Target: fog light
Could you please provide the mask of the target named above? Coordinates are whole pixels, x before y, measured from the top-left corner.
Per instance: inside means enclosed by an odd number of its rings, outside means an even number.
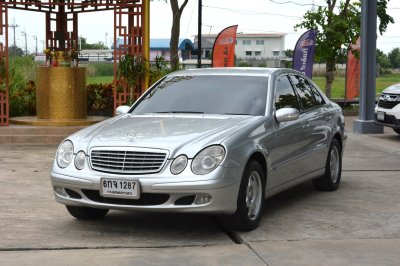
[[[197,205],[201,205],[206,204],[210,202],[212,197],[210,196],[212,195],[204,194],[198,194],[197,196],[196,194],[195,203]]]
[[[75,157],[75,166],[78,170],[82,170],[84,168],[85,164],[86,156],[84,152],[82,151],[80,151],[80,153],[79,151]]]
[[[60,187],[56,187],[58,186],[54,187],[55,192],[60,195],[65,197],[69,196],[68,195],[65,190],[64,188]]]

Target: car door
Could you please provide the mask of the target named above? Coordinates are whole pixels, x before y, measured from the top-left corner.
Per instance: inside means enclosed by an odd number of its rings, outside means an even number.
[[[331,117],[327,110],[325,103],[318,91],[305,77],[298,75],[291,75],[290,77],[295,91],[298,96],[301,109],[302,127],[304,131],[304,138],[305,144],[302,151],[303,157],[303,174],[307,174],[322,168],[325,166],[326,158],[326,149],[331,129],[329,121]]]
[[[307,144],[305,132],[303,128],[304,121],[306,117],[304,115],[300,115],[299,120],[282,123],[275,121],[274,126],[276,137],[276,147],[271,150],[270,157],[272,162],[271,165],[272,169],[270,178],[267,181],[267,188],[270,189],[284,184],[292,180],[301,175],[305,174],[303,158],[303,154],[306,148]],[[280,75],[275,82],[275,92],[274,101],[275,111],[287,107],[295,108],[300,110],[298,98],[293,88],[292,84],[288,75]]]

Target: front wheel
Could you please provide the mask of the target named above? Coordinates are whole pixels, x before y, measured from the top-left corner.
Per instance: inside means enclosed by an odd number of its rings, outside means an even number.
[[[342,164],[342,154],[341,147],[337,139],[333,139],[329,151],[325,168],[325,172],[323,176],[312,181],[314,188],[318,190],[325,191],[333,191],[337,189],[340,183],[341,178]]]
[[[400,134],[400,128],[393,128],[394,131],[398,134]]]
[[[255,229],[258,225],[263,211],[265,199],[265,177],[264,172],[260,164],[256,161],[251,161],[246,167],[243,174],[240,186],[237,202],[237,210],[233,215],[227,216],[225,218],[226,223],[233,228],[244,231],[249,231]]]
[[[66,207],[69,213],[74,217],[81,220],[95,220],[99,219],[103,217],[107,214],[109,210],[107,209],[100,209],[87,207],[69,206],[67,205]]]

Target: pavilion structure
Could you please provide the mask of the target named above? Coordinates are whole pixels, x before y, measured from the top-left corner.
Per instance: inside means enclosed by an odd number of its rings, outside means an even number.
[[[8,75],[9,61],[8,46],[9,48],[8,35],[8,13],[9,9],[17,9],[35,12],[40,12],[45,13],[46,38],[45,43],[46,49],[53,51],[61,51],[70,52],[73,50],[78,51],[78,31],[79,27],[78,18],[79,13],[104,11],[109,10],[114,11],[114,44],[118,38],[123,40],[118,47],[114,46],[114,111],[117,106],[124,104],[132,97],[137,97],[142,93],[146,86],[146,79],[135,86],[135,89],[129,88],[127,83],[119,79],[117,73],[118,63],[125,55],[142,56],[148,63],[149,53],[149,0],[35,0],[3,0],[0,4],[0,36],[5,41],[0,43],[0,126],[7,126],[9,123],[9,79]]]

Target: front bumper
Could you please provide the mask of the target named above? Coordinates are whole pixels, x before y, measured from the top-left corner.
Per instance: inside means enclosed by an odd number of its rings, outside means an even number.
[[[71,176],[51,171],[51,180],[55,198],[60,203],[66,205],[109,209],[166,212],[187,212],[210,213],[217,213],[230,214],[235,212],[237,207],[237,199],[240,183],[240,177],[243,169],[219,167],[207,176],[202,176],[182,177],[180,181],[178,176],[165,177],[149,176],[139,178],[133,175],[131,178],[140,182],[140,199],[122,199],[103,197],[99,193],[101,177],[109,177],[109,174],[96,173],[87,178]],[[211,200],[206,203],[202,203],[198,204],[196,198],[205,195],[210,196]],[[124,175],[124,179],[130,178]],[[64,193],[59,193],[61,189]]]
[[[391,109],[382,108],[378,106],[376,106],[375,110],[374,119],[374,123],[380,125],[389,127],[394,128],[400,128],[400,104],[398,104],[398,105]],[[384,114],[384,120],[378,120],[377,116],[378,112],[383,112]]]

